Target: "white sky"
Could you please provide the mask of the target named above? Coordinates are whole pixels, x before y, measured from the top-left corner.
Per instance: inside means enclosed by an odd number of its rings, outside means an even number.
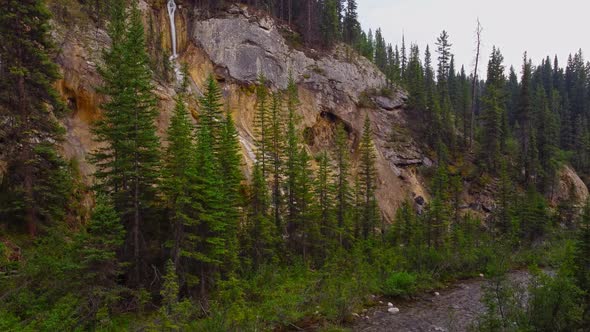
[[[463,63],[468,73],[472,71],[474,63],[475,33],[476,24],[478,17],[483,27],[483,56],[480,75],[484,74],[493,44],[500,48],[505,59],[505,65],[507,69],[513,64],[519,74],[522,61],[523,51],[527,51],[534,64],[539,64],[544,57],[558,55],[561,67],[565,66],[568,54],[573,53],[580,48],[584,51],[590,50],[590,0],[357,0],[358,5],[359,19],[364,30],[381,28],[387,42],[401,45],[401,37],[404,32],[407,46],[411,41],[419,44],[422,55],[428,43],[434,54],[436,38],[444,28],[449,33],[457,71]],[[433,54],[433,66],[437,56]]]

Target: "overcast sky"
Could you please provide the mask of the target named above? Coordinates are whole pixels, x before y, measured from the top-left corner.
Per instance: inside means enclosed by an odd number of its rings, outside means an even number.
[[[584,52],[590,50],[590,0],[357,0],[360,21],[364,30],[381,28],[387,42],[401,45],[401,35],[405,33],[406,45],[411,42],[418,43],[422,55],[427,43],[434,51],[436,38],[444,28],[449,34],[458,69],[462,63],[470,73],[474,64],[475,34],[476,23],[478,18],[483,26],[483,70],[480,75],[484,74],[488,56],[494,44],[500,48],[504,56],[507,69],[513,64],[520,74],[523,52],[527,50],[534,64],[538,64],[547,55],[559,57],[561,67],[566,64],[567,56],[581,48]]]

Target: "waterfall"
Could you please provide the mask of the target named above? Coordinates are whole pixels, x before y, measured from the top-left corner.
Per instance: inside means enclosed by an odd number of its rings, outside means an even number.
[[[178,60],[177,45],[177,38],[175,22],[175,13],[177,6],[174,0],[169,0],[167,4],[167,9],[170,20],[170,24],[172,45],[172,54],[170,57],[171,62],[173,67],[177,82],[179,86],[183,82],[185,78]],[[189,90],[196,92],[200,97],[202,94],[195,82],[191,79],[189,74],[188,78],[189,80]]]
[[[177,5],[176,5],[174,0],[169,0],[167,6],[169,16],[170,20],[171,32],[172,48],[172,52],[171,59],[176,59],[178,55],[177,54],[177,41],[176,37],[175,18],[175,12],[177,8]]]

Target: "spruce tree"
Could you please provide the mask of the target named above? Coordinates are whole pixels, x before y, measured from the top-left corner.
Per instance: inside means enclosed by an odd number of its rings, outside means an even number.
[[[339,124],[336,130],[335,143],[334,159],[336,163],[336,169],[333,182],[334,183],[336,199],[335,205],[338,235],[340,245],[343,245],[344,239],[348,237],[348,229],[350,225],[348,225],[349,213],[351,204],[350,183],[349,185],[350,162],[347,133],[343,124]]]
[[[363,238],[368,240],[370,233],[374,232],[379,217],[375,194],[376,186],[376,175],[375,162],[376,160],[375,149],[372,138],[373,133],[368,115],[366,115],[359,150],[360,158],[358,172],[360,188],[359,187],[362,201],[356,209],[360,209],[361,215],[360,224]]]
[[[271,262],[275,258],[275,254],[277,238],[277,231],[268,214],[268,210],[269,202],[266,181],[262,174],[260,161],[258,159],[254,165],[252,176],[252,182],[250,186],[249,195],[248,229],[246,238],[243,241],[249,257],[252,261],[253,268],[256,269],[262,265]]]
[[[417,45],[411,45],[410,56],[406,70],[405,82],[409,93],[408,104],[411,107],[417,110],[426,110],[426,98],[424,84],[424,73],[420,59],[419,49]]]
[[[584,310],[584,321],[587,328],[590,316],[590,202],[587,202],[580,219],[580,224],[578,232],[577,239],[575,246],[574,265],[574,273],[578,287],[584,292],[584,302],[583,306]]]
[[[483,123],[482,154],[487,170],[493,174],[497,174],[502,147],[505,144],[501,141],[504,136],[502,132],[502,121],[505,112],[504,107],[505,103],[504,96],[504,86],[505,82],[504,75],[503,57],[498,49],[494,47],[488,64],[488,75],[486,85],[486,92],[482,98],[483,106]]]
[[[281,211],[283,203],[283,199],[281,189],[283,179],[284,167],[283,163],[284,161],[283,153],[285,144],[284,139],[284,119],[282,109],[281,95],[277,93],[272,95],[272,100],[269,119],[270,123],[270,129],[268,132],[268,143],[271,184],[271,193],[272,213],[275,225],[278,230],[281,230],[283,226],[282,224]]]
[[[149,59],[145,46],[144,28],[141,19],[141,14],[135,3],[131,11],[128,28],[126,24],[126,15],[123,1],[119,0],[114,3],[114,13],[109,30],[113,45],[104,55],[105,65],[99,70],[104,82],[100,90],[108,99],[102,106],[103,118],[96,123],[93,130],[96,140],[103,146],[93,153],[92,158],[97,169],[95,175],[100,191],[111,196],[117,210],[126,226],[127,233],[126,248],[127,258],[131,260],[134,272],[131,281],[139,285],[142,281],[142,270],[145,265],[141,239],[155,195],[155,189],[159,176],[159,140],[156,134],[155,119],[158,113],[151,80],[152,74],[149,68]]]
[[[297,158],[297,167],[295,180],[294,195],[295,201],[294,230],[289,234],[296,235],[292,240],[294,246],[300,246],[303,260],[307,261],[308,257],[316,254],[321,241],[320,234],[320,228],[316,218],[313,218],[313,186],[314,180],[311,169],[310,158],[304,147],[299,152]],[[297,238],[301,238],[301,243],[295,243]]]
[[[109,199],[102,195],[99,195],[85,232],[81,233],[78,238],[82,277],[85,285],[84,290],[86,301],[84,309],[90,320],[94,320],[99,311],[107,311],[119,301],[123,288],[116,282],[123,272],[123,265],[117,257],[117,253],[123,245],[125,237],[125,231],[118,215]]]
[[[338,0],[324,0],[322,4],[323,6],[321,13],[322,13],[320,25],[321,25],[320,29],[321,31],[323,44],[328,47],[330,47],[336,42],[340,39],[340,16],[338,10]]]
[[[195,258],[198,262],[200,292],[200,296],[206,296],[208,290],[213,284],[227,254],[226,234],[228,226],[226,198],[223,190],[223,176],[218,157],[219,150],[215,151],[221,142],[215,142],[215,133],[222,126],[215,122],[213,118],[207,114],[221,114],[221,98],[216,82],[208,86],[199,102],[203,115],[198,124],[195,156],[197,177],[195,181],[196,189],[196,199],[200,204],[198,214],[198,220],[197,231],[195,235],[198,243]]]
[[[374,61],[378,68],[384,73],[386,73],[387,61],[387,54],[386,43],[383,37],[382,33],[381,28],[377,28],[375,35],[375,56]]]
[[[358,21],[357,6],[356,0],[347,0],[347,6],[344,17],[343,24],[343,38],[345,42],[351,45],[355,45],[357,43],[359,36],[360,25]]]
[[[324,254],[328,251],[331,241],[337,233],[335,232],[336,228],[334,221],[333,214],[334,210],[333,206],[334,192],[330,181],[333,176],[330,167],[330,161],[327,152],[323,151],[319,156],[318,161],[318,167],[319,165],[315,186],[315,196],[317,203],[317,217],[319,221],[321,234],[320,244],[322,243]]]
[[[220,139],[219,162],[219,171],[223,176],[222,186],[224,197],[224,203],[223,207],[226,226],[225,233],[226,255],[224,259],[224,270],[229,274],[233,274],[238,266],[238,259],[237,255],[239,251],[237,240],[240,218],[240,208],[243,204],[243,198],[240,192],[242,187],[241,183],[243,179],[241,168],[242,164],[242,156],[240,150],[238,135],[231,113],[228,108],[226,112]]]
[[[534,175],[535,153],[536,148],[532,141],[534,139],[533,126],[533,111],[532,107],[530,86],[531,74],[531,63],[527,58],[527,56],[525,52],[523,66],[520,92],[517,112],[515,118],[520,130],[518,137],[520,145],[521,160],[521,164],[524,170],[524,177],[525,183],[529,183]]]
[[[262,176],[266,179],[269,173],[270,164],[269,166],[270,134],[269,135],[270,126],[270,119],[268,107],[269,107],[269,93],[266,84],[266,78],[261,74],[258,79],[258,82],[256,88],[256,94],[257,98],[256,103],[256,111],[254,120],[254,124],[256,139],[256,158],[260,163],[260,169]]]
[[[286,138],[285,151],[284,155],[286,159],[285,162],[285,190],[287,198],[287,219],[288,217],[287,230],[289,235],[295,226],[297,212],[296,199],[296,184],[298,173],[299,154],[300,150],[299,135],[296,126],[296,110],[299,105],[299,101],[297,87],[292,77],[289,80],[286,99],[287,107],[287,119]]]
[[[6,117],[0,131],[0,139],[3,143],[0,157],[6,161],[10,175],[3,179],[9,192],[8,196],[15,198],[0,204],[0,219],[23,221],[30,236],[36,236],[40,222],[53,219],[52,211],[64,210],[59,201],[47,200],[54,194],[60,194],[57,183],[46,177],[59,169],[59,163],[51,162],[60,158],[56,152],[56,142],[60,140],[61,128],[47,106],[52,106],[55,115],[60,115],[61,106],[52,85],[59,77],[58,68],[51,58],[55,47],[51,41],[49,20],[51,15],[42,0],[23,1],[12,0],[3,2],[0,14],[0,37],[2,41],[0,48],[0,109]]]
[[[173,233],[172,242],[172,260],[182,285],[196,273],[189,266],[194,264],[196,246],[195,235],[198,218],[197,212],[201,209],[200,202],[195,199],[195,183],[197,176],[194,136],[192,126],[185,103],[185,97],[182,93],[177,96],[176,105],[167,133],[168,146],[164,154],[162,189],[164,196],[168,218],[172,224]]]

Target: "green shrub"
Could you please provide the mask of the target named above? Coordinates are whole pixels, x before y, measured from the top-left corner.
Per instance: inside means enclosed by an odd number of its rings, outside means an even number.
[[[387,296],[406,296],[412,294],[416,289],[416,282],[417,278],[415,274],[410,273],[406,272],[394,272],[387,279],[383,287],[383,294]]]

